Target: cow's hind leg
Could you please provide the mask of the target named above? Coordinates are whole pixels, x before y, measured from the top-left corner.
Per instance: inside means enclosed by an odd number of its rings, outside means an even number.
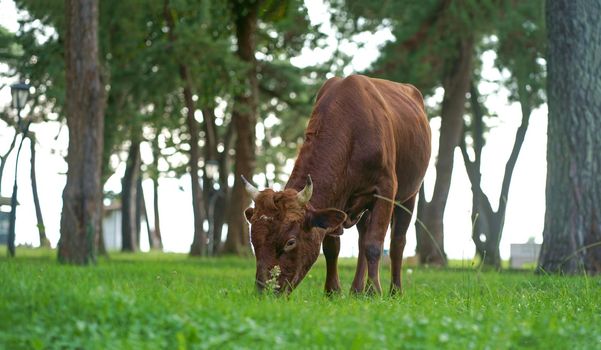
[[[378,198],[375,202],[367,224],[367,229],[363,243],[365,253],[365,257],[367,261],[368,279],[368,286],[366,291],[369,293],[378,294],[382,294],[379,275],[379,269],[381,254],[386,233],[391,221],[393,206],[391,202]],[[396,188],[396,183],[393,187],[386,191],[379,191],[380,195],[387,198],[393,198]]]
[[[397,206],[394,207],[391,235],[390,251],[391,265],[391,277],[390,294],[394,295],[401,292],[401,275],[403,252],[406,242],[406,233],[411,220],[416,197],[415,195],[404,202],[401,207]]]
[[[340,239],[338,236],[334,236],[326,235],[323,242],[323,251],[326,261],[326,265],[327,271],[326,275],[325,290],[326,294],[329,295],[340,292],[341,289],[338,275],[337,266],[337,262],[340,249]]]
[[[356,225],[358,231],[359,237],[358,241],[359,251],[358,257],[357,266],[354,278],[351,288],[351,293],[358,294],[363,293],[365,286],[365,279],[367,268],[367,261],[365,256],[365,252],[363,243],[367,229],[367,223],[369,219],[370,212],[365,212],[360,219]]]

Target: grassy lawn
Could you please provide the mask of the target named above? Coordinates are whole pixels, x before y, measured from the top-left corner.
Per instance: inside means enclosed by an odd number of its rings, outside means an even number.
[[[58,265],[54,251],[19,250],[17,259],[5,259],[4,248],[0,251],[0,349],[44,349],[48,348],[75,349],[257,349],[262,348],[339,349],[510,349],[515,348],[566,349],[601,348],[601,278],[536,276],[529,272],[480,272],[469,267],[462,269],[412,269],[412,273],[404,272],[404,294],[401,298],[378,297],[369,298],[348,296],[348,291],[341,296],[329,299],[322,294],[325,271],[323,257],[290,298],[258,297],[253,290],[254,261],[232,258],[199,260],[172,254],[112,254],[110,260],[102,260],[95,266],[85,268]],[[348,290],[354,271],[354,259],[341,261],[341,283]],[[382,270],[383,285],[388,285],[388,267]]]

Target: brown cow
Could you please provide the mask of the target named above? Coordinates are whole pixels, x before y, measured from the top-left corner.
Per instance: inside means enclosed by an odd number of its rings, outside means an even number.
[[[401,267],[406,231],[411,219],[411,214],[385,200],[379,199],[374,195],[395,199],[411,212],[430,159],[431,147],[431,134],[421,93],[414,86],[358,75],[329,79],[320,89],[305,135],[305,140],[284,191],[278,192],[268,189],[259,191],[246,181],[247,188],[256,205],[246,210],[245,215],[251,225],[251,238],[257,261],[256,282],[260,292],[268,280],[275,277],[269,273],[277,265],[280,269],[276,290],[289,292],[298,285],[316,260],[322,243],[327,266],[325,289],[327,293],[340,291],[337,264],[342,230],[357,224],[359,235],[359,254],[356,272],[351,291],[359,293],[365,291],[365,273],[367,269],[369,284],[368,292],[382,293],[379,278],[379,262],[387,229],[392,220],[392,233],[390,249],[392,278],[391,294],[401,290]]]

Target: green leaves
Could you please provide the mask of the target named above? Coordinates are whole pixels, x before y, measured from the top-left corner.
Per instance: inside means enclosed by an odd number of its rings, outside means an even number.
[[[546,46],[546,34],[544,18],[543,1],[526,1],[506,6],[502,21],[497,22],[496,31],[497,41],[491,46],[497,54],[496,64],[500,70],[505,69],[509,70],[511,76],[505,85],[511,91],[510,100],[528,104],[532,110],[545,102],[546,64],[545,60]]]
[[[16,60],[23,54],[22,49],[16,42],[16,36],[0,25],[0,61],[6,62],[11,60],[14,65]]]

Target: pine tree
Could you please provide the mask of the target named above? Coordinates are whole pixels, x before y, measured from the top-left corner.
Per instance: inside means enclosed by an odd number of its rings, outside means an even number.
[[[67,158],[68,167],[67,181],[63,194],[63,208],[61,220],[61,236],[58,246],[58,256],[60,262],[79,264],[88,264],[96,261],[96,250],[102,218],[102,197],[101,178],[105,100],[104,87],[101,81],[101,66],[99,61],[98,36],[98,2],[94,0],[84,2],[67,0],[65,5],[66,17],[65,53],[66,77],[66,113],[69,130],[69,152]]]
[[[539,270],[548,273],[597,273],[601,271],[601,178],[598,173],[601,168],[601,95],[598,90],[601,84],[601,57],[598,53],[601,48],[601,23],[599,19],[601,8],[601,1],[580,1],[558,0],[546,2],[546,19],[548,34],[548,107],[549,111],[548,130],[546,208],[542,250],[539,261]]]

